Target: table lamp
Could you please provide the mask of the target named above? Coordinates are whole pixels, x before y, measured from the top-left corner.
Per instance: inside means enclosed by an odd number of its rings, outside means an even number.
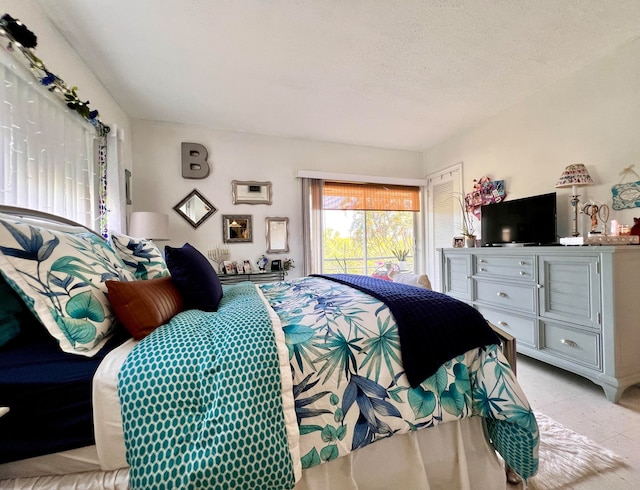
[[[129,235],[136,238],[141,238],[157,240],[169,240],[168,225],[168,215],[164,213],[150,212],[132,212],[130,219],[129,230]]]
[[[579,196],[577,193],[577,186],[591,185],[595,183],[590,176],[584,164],[578,163],[569,165],[565,168],[561,176],[555,186],[556,188],[567,187],[572,187],[571,205],[573,209],[572,236],[576,237],[580,234],[578,230],[578,208]]]

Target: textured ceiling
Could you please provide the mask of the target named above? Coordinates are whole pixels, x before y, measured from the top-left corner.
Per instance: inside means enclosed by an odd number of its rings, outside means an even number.
[[[38,0],[40,6],[124,110],[133,118],[200,125],[212,128],[381,147],[422,150],[460,130],[490,116],[621,46],[640,34],[640,0],[614,0],[324,0],[108,0]]]

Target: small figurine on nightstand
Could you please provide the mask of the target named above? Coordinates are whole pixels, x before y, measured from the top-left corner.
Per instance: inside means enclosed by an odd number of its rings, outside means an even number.
[[[289,270],[294,268],[294,260],[292,259],[286,258],[283,263],[283,266],[284,270]]]
[[[268,258],[264,255],[262,255],[257,261],[258,269],[259,267],[260,272],[265,272],[267,264],[268,264]]]

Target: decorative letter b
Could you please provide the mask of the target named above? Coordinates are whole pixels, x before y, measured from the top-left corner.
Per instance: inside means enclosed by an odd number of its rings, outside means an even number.
[[[203,145],[196,143],[191,143],[181,142],[182,156],[182,174],[183,178],[194,179],[204,179],[210,174],[210,167],[207,161],[208,153],[206,149]]]

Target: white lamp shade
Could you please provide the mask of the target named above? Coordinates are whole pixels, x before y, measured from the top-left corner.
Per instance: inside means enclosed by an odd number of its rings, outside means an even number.
[[[150,212],[133,212],[130,218],[129,235],[136,238],[141,238],[159,240],[169,240],[168,225],[168,215],[164,213]]]
[[[555,186],[556,188],[565,187],[573,187],[573,193],[575,196],[575,187],[577,186],[592,185],[594,182],[588,172],[585,165],[581,163],[567,165]]]

